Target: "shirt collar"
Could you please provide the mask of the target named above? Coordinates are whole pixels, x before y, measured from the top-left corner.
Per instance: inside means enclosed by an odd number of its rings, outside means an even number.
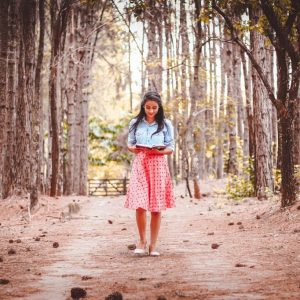
[[[147,122],[146,118],[144,116],[142,120],[147,124],[147,125],[152,126],[157,124],[156,120],[152,123],[151,124]]]

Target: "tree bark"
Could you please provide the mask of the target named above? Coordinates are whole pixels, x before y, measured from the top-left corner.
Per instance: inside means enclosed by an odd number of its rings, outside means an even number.
[[[8,10],[10,1],[5,0],[0,2],[0,198],[5,198],[7,195],[7,191],[5,191],[5,185],[3,185],[3,180],[5,176],[3,171],[4,167],[5,157],[7,149],[6,122],[6,116],[8,111],[7,92],[6,88],[7,76],[7,66],[8,44]],[[9,174],[5,175],[9,177]]]
[[[253,112],[254,120],[255,142],[255,175],[256,177],[255,184],[256,195],[260,200],[268,198],[268,192],[273,192],[272,163],[272,144],[271,125],[272,110],[271,103],[265,99],[269,98],[264,87],[255,69],[252,69],[253,95]],[[253,55],[256,60],[264,70],[269,69],[266,50],[264,48],[265,38],[257,32],[255,31],[250,33],[251,44],[253,51]],[[261,16],[261,10],[251,11],[251,16]]]
[[[63,46],[64,36],[66,32],[67,21],[71,6],[73,0],[62,0],[58,8],[56,0],[51,0],[50,3],[51,27],[51,32],[52,36],[51,43],[50,74],[49,83],[49,94],[51,113],[51,124],[52,138],[51,143],[52,147],[51,154],[51,164],[52,162],[51,171],[51,185],[50,196],[56,196],[57,192],[57,188],[59,173],[59,149],[60,151],[59,142],[59,130],[57,104],[57,93],[58,89],[57,85],[58,67],[59,59],[61,52],[62,54]]]

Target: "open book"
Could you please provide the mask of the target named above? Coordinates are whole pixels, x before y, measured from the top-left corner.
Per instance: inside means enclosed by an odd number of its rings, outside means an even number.
[[[136,144],[136,148],[142,148],[151,149],[155,149],[162,150],[166,148],[166,146],[164,145],[152,145],[140,144]]]

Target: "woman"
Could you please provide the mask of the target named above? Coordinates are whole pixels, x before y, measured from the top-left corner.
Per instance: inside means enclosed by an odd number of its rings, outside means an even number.
[[[161,211],[167,208],[175,207],[175,199],[173,193],[172,184],[169,172],[167,161],[164,155],[170,155],[174,149],[174,138],[173,127],[169,119],[165,119],[161,98],[159,94],[151,91],[146,93],[143,98],[139,114],[129,122],[128,149],[136,155],[132,167],[130,181],[124,207],[136,210],[136,221],[140,239],[134,254],[147,254],[146,227],[147,210],[151,212],[150,233],[149,255],[154,256],[158,256],[161,254],[155,250],[161,221]]]

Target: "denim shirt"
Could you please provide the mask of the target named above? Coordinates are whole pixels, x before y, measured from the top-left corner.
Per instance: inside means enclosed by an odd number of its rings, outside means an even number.
[[[133,130],[131,132],[130,130],[135,122],[136,122],[136,118],[130,121],[129,125],[128,146],[133,146],[137,144],[142,144],[150,146],[159,145],[165,145],[169,149],[174,150],[174,131],[173,126],[170,120],[165,119],[165,124],[163,130],[156,134],[152,135],[157,129],[158,125],[156,121],[150,124],[146,120],[144,117],[137,127],[135,134]]]

